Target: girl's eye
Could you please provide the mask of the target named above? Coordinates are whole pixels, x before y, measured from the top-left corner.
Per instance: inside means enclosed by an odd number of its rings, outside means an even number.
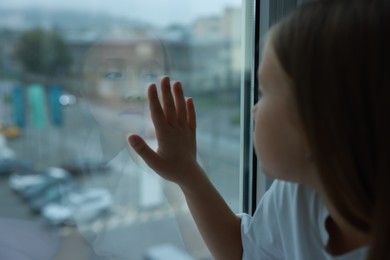
[[[142,75],[141,78],[144,82],[156,82],[158,78],[158,75],[155,73],[149,73]]]
[[[123,76],[124,75],[120,72],[116,71],[111,71],[113,72],[108,72],[103,76],[107,79],[112,80],[117,80],[122,78]]]

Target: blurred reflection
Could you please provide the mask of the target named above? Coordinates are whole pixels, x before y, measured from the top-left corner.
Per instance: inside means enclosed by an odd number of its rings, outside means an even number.
[[[0,189],[3,194],[1,217],[29,219],[55,225],[50,231],[59,232],[57,239],[42,234],[42,239],[51,241],[53,248],[59,246],[59,259],[90,259],[82,254],[90,254],[90,245],[99,257],[95,259],[122,259],[143,260],[174,248],[187,252],[198,259],[208,259],[209,254],[199,235],[177,186],[171,186],[149,171],[127,145],[126,138],[129,133],[139,133],[154,147],[154,132],[147,107],[146,88],[150,82],[156,82],[161,75],[168,74],[184,83],[186,94],[192,96],[197,103],[199,159],[233,209],[237,210],[239,201],[239,170],[240,136],[239,113],[241,62],[241,7],[228,7],[230,0],[205,5],[197,1],[181,2],[180,6],[166,2],[160,9],[156,0],[152,9],[130,3],[131,7],[125,8],[119,3],[88,2],[86,7],[80,2],[74,3],[76,12],[58,6],[58,10],[39,9],[46,4],[41,0],[33,0],[38,9],[25,5],[21,10],[4,8],[0,31],[0,133],[6,137],[7,143],[0,142],[0,158],[12,158],[19,162],[32,162],[31,167],[45,177],[52,167],[61,168],[69,172],[69,178],[75,185],[74,189],[65,186],[61,194],[57,184],[22,203],[18,193],[6,193],[9,189],[8,179],[3,178]],[[30,206],[42,201],[46,202],[39,215],[30,215]],[[120,7],[130,19],[108,15],[114,7]],[[13,232],[18,237],[40,239],[30,229],[24,233]],[[96,40],[96,36],[111,28],[115,29]],[[3,239],[9,239],[12,231],[3,231]],[[145,13],[143,20],[135,20],[138,14]],[[102,15],[95,14],[96,8],[102,8]],[[42,178],[42,183],[46,185],[51,178]],[[23,249],[23,240],[15,239]],[[185,259],[182,257],[172,257],[168,259]],[[30,174],[27,170],[20,175]],[[37,84],[41,90],[35,91]],[[168,56],[166,50],[174,55]]]
[[[82,156],[105,161],[110,170],[106,175],[85,174],[84,187],[102,187],[110,191],[112,195],[112,205],[108,214],[92,221],[85,222],[76,215],[75,220],[80,231],[91,244],[97,255],[110,259],[140,259],[146,252],[147,248],[160,243],[182,244],[176,222],[174,218],[156,218],[156,214],[161,214],[167,206],[157,175],[153,174],[141,161],[132,149],[127,145],[127,136],[131,133],[141,134],[153,147],[155,142],[154,133],[148,107],[146,95],[148,85],[153,82],[157,82],[160,77],[168,72],[167,57],[163,44],[149,32],[125,32],[121,31],[110,33],[99,39],[86,53],[83,68],[83,83],[82,96],[85,101],[85,105],[97,124],[85,144],[81,144]],[[149,221],[139,220],[144,218],[158,221],[158,227]],[[145,240],[138,240],[141,235]]]
[[[163,45],[160,41],[145,33],[137,33],[115,32],[105,36],[98,42],[87,52],[84,65],[84,82],[83,95],[86,99],[91,112],[101,129],[100,130],[104,137],[103,142],[109,140],[109,143],[104,143],[104,151],[107,159],[114,155],[123,147],[123,141],[127,134],[132,133],[137,133],[146,137],[153,136],[146,97],[147,86],[151,83],[157,81],[160,76],[167,72],[167,60]]]

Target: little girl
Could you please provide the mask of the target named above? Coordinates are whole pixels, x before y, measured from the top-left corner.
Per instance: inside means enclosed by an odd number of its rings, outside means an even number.
[[[164,178],[178,184],[185,196],[191,212],[208,247],[216,259],[308,259],[312,260],[327,259],[355,260],[362,259],[390,259],[390,204],[386,201],[390,196],[390,173],[388,156],[390,128],[390,53],[387,49],[390,45],[390,0],[326,0],[313,2],[300,7],[270,30],[258,76],[260,84],[261,99],[253,109],[255,125],[255,149],[266,175],[276,179],[261,200],[253,217],[245,214],[238,216],[233,213],[213,186],[196,160],[196,122],[194,105],[191,98],[185,100],[180,82],[175,82],[171,88],[169,77],[161,79],[162,105],[158,98],[156,85],[151,85],[148,94],[151,112],[158,141],[158,148],[155,153],[138,135],[130,135],[129,143],[148,165]]]

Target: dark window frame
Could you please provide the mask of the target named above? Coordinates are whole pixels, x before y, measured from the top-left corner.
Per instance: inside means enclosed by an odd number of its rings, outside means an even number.
[[[243,66],[241,82],[241,99],[242,103],[241,108],[242,127],[241,132],[241,143],[242,149],[241,153],[242,199],[242,211],[249,214],[253,214],[261,197],[271,184],[273,180],[265,176],[261,171],[261,163],[256,158],[253,147],[253,117],[251,112],[253,105],[258,101],[258,85],[256,73],[260,63],[261,57],[261,51],[264,46],[264,39],[266,34],[270,27],[298,6],[302,4],[314,0],[243,0],[243,21],[245,29],[243,35]]]

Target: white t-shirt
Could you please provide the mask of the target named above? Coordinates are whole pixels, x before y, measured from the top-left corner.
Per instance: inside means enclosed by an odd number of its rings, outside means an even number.
[[[243,247],[243,259],[248,260],[277,260],[281,259],[296,260],[326,260],[330,259],[345,260],[356,260],[365,259],[368,251],[368,247],[363,247],[352,251],[342,255],[334,256],[330,255],[325,249],[328,239],[328,234],[325,228],[325,221],[329,214],[323,202],[317,192],[308,187],[295,183],[276,180],[264,195],[253,217],[246,214],[241,215],[242,220],[241,227],[241,232]]]

